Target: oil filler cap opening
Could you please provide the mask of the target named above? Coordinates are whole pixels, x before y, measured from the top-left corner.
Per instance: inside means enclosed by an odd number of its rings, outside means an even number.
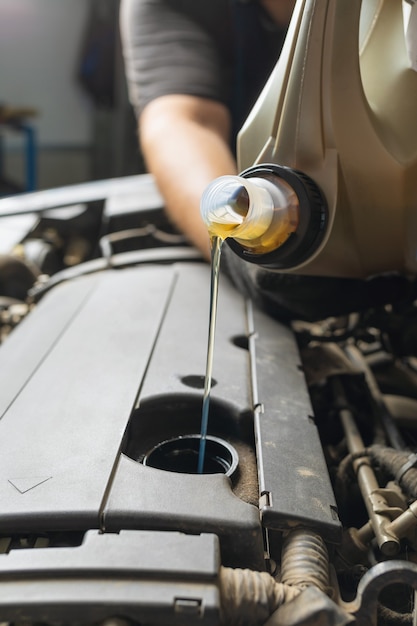
[[[179,473],[198,474],[198,463],[201,435],[194,434],[176,437],[162,442],[156,445],[145,454],[142,463],[147,466],[162,470]],[[203,474],[216,474],[221,473],[231,477],[237,469],[238,463],[238,455],[234,447],[223,439],[212,436],[206,436],[206,441]]]

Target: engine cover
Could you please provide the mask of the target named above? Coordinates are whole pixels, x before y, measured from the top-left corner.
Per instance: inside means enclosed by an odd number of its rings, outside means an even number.
[[[297,526],[317,529],[327,541],[338,542],[341,527],[292,331],[252,308],[222,276],[220,287],[218,319],[208,433],[232,445],[240,461],[234,475],[171,471],[142,464],[148,452],[161,442],[199,433],[205,369],[208,321],[209,268],[201,263],[175,263],[171,265],[152,264],[85,275],[54,287],[3,344],[0,351],[3,384],[0,390],[0,434],[3,445],[0,468],[4,480],[0,484],[0,530],[1,534],[99,530],[112,533],[127,530],[179,531],[189,534],[212,533],[219,538],[222,564],[264,570],[264,534]]]

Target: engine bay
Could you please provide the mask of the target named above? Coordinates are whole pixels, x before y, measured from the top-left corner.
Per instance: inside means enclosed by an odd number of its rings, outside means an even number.
[[[200,427],[209,305],[209,267],[165,219],[161,199],[150,176],[144,175],[0,199],[0,330],[2,475],[0,525],[0,622],[8,624],[87,624],[194,625],[415,624],[414,591],[417,587],[417,438],[416,282],[403,279],[402,297],[378,307],[313,322],[297,320],[287,325],[270,317],[221,276],[205,473],[195,472],[196,444]]]

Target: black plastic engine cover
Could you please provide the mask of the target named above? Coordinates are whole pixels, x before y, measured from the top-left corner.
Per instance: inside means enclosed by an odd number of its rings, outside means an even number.
[[[142,465],[141,459],[152,446],[171,437],[199,433],[206,354],[208,321],[209,267],[200,263],[153,265],[107,271],[71,280],[52,289],[1,347],[0,434],[3,443],[0,461],[1,534],[98,529],[109,531],[129,529],[180,531],[193,534],[213,533],[219,536],[223,564],[263,569],[264,560],[262,523],[277,530],[296,524],[317,528],[328,541],[338,541],[340,526],[316,428],[309,418],[311,409],[292,332],[258,312],[253,316],[245,300],[222,277],[220,291],[209,432],[233,444],[240,457],[239,471],[230,479],[223,474],[199,475],[170,472]],[[300,452],[304,461],[300,472]]]
[[[220,600],[217,579],[219,564],[218,540],[214,535],[191,536],[180,533],[168,533],[153,531],[126,531],[116,534],[87,531],[82,545],[70,548],[26,549],[12,550],[9,555],[0,555],[0,569],[2,581],[2,593],[0,597],[0,615],[3,620],[14,622],[17,614],[21,623],[97,624],[116,613],[135,623],[164,624],[183,626],[199,623],[208,626],[218,625]]]

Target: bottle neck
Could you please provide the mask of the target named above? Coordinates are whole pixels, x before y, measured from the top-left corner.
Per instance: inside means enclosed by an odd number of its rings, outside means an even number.
[[[327,223],[327,210],[323,196],[313,181],[303,174],[292,169],[275,165],[260,165],[248,169],[239,176],[224,176],[215,180],[206,188],[201,201],[201,213],[210,236],[228,240],[230,247],[240,256],[249,261],[270,267],[287,268],[296,265],[315,252],[324,235]]]

